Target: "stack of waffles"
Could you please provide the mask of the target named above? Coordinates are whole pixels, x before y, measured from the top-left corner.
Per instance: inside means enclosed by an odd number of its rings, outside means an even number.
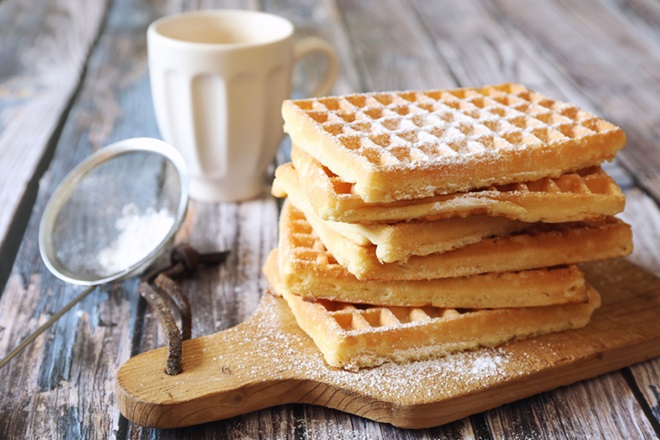
[[[284,102],[285,129],[293,140],[292,161],[277,168],[272,194],[286,198],[281,214],[279,246],[269,257],[264,270],[272,292],[285,298],[301,328],[311,336],[330,366],[352,369],[430,358],[482,346],[496,346],[507,341],[585,326],[600,303],[600,296],[586,281],[577,263],[624,256],[632,251],[631,227],[613,216],[624,208],[625,199],[618,185],[599,167],[626,144],[623,130],[571,104],[556,101],[514,83],[481,88],[361,94]]]

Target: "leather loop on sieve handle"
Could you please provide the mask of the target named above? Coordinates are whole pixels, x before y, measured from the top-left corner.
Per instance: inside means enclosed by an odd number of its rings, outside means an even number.
[[[331,45],[322,39],[317,37],[307,37],[297,41],[294,45],[294,62],[296,63],[305,57],[313,53],[318,52],[324,55],[327,60],[327,69],[324,77],[316,88],[312,92],[310,97],[318,97],[328,95],[334,84],[338,74],[339,68],[337,56],[335,51]]]
[[[182,354],[182,334],[179,330],[170,309],[167,304],[168,300],[165,292],[156,286],[154,286],[143,280],[138,287],[138,291],[156,312],[168,342],[168,355],[166,363],[165,372],[169,375],[178,375],[182,370],[182,364],[181,360]],[[182,316],[182,322],[185,320]]]
[[[163,291],[166,292],[170,299],[175,305],[179,312],[181,323],[181,339],[186,340],[191,338],[192,330],[192,312],[188,298],[178,284],[166,275],[161,273],[156,278],[154,281],[155,285]]]
[[[153,272],[144,277],[138,287],[139,292],[156,312],[168,342],[168,354],[165,371],[169,375],[176,375],[182,372],[183,341],[191,338],[192,328],[192,312],[189,301],[185,293],[173,279],[171,279],[193,274],[202,265],[222,264],[228,256],[228,251],[200,254],[187,244],[180,244],[172,249],[170,256],[171,265],[166,268]],[[181,329],[178,328],[171,311],[171,306],[177,310],[181,320]]]

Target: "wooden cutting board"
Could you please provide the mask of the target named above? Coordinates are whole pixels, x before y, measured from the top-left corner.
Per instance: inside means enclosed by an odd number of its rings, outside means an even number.
[[[484,349],[451,355],[441,359],[400,365],[389,364],[373,369],[351,372],[329,368],[311,340],[299,328],[284,301],[269,294],[264,295],[256,313],[243,324],[219,333],[186,341],[184,347],[183,373],[174,377],[164,374],[166,350],[162,348],[135,356],[124,364],[117,373],[117,399],[121,414],[137,424],[155,427],[182,427],[232,417],[267,407],[287,403],[306,403],[329,407],[400,427],[421,428],[440,425],[513,401],[660,356],[660,279],[624,260],[589,264],[584,267],[588,280],[601,292],[603,303],[588,327],[510,343],[496,349]]]

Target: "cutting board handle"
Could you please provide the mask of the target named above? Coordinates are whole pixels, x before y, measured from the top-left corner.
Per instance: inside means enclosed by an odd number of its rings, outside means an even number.
[[[247,321],[235,327],[212,335],[184,341],[183,346],[183,371],[177,375],[167,375],[164,368],[168,353],[165,347],[140,354],[128,360],[117,372],[117,401],[121,413],[130,420],[143,426],[160,427],[175,427],[188,426],[231,417],[263,408],[296,401],[296,387],[300,381],[290,377],[283,377],[276,365],[291,362],[286,352],[271,353],[266,357],[260,350],[260,342],[268,338],[267,327],[261,325],[264,319],[263,300],[257,313]]]

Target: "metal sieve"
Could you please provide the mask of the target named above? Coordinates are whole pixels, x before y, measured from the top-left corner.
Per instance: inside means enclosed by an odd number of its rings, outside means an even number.
[[[96,152],[81,163],[65,177],[47,204],[39,227],[39,248],[44,263],[54,275],[70,283],[89,286],[0,361],[0,368],[75,305],[93,291],[95,286],[137,275],[151,265],[171,244],[184,219],[188,202],[188,176],[183,158],[172,146],[160,140],[148,138],[134,138],[117,142]]]

